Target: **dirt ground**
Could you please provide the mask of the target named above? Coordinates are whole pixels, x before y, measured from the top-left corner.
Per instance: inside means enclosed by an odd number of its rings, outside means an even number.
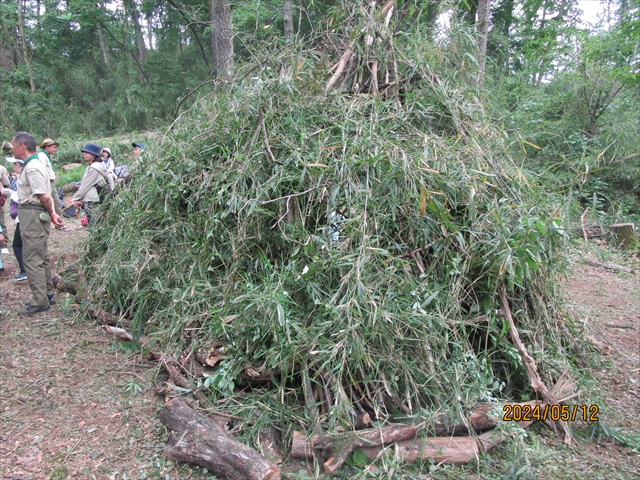
[[[214,478],[204,470],[189,464],[176,464],[163,458],[163,445],[169,435],[155,417],[163,401],[154,394],[154,383],[162,375],[155,365],[126,350],[121,343],[105,333],[96,323],[77,317],[68,294],[57,294],[57,304],[48,312],[29,318],[20,318],[17,313],[29,298],[29,284],[11,282],[18,266],[11,252],[2,256],[5,268],[0,274],[1,309],[0,326],[0,479],[159,479]],[[575,315],[585,326],[592,341],[603,354],[593,370],[595,397],[601,399],[599,419],[637,437],[640,433],[640,274],[621,274],[577,263],[568,287]],[[608,438],[590,442],[577,441],[567,448],[550,432],[536,435],[539,450],[528,471],[538,478],[640,478],[640,453]],[[55,231],[49,240],[53,266],[72,262],[76,255],[74,247],[86,234],[78,221],[70,220],[68,231]],[[476,468],[458,470],[457,478],[486,478],[491,475]],[[638,257],[617,257],[619,261],[640,270]],[[507,478],[507,474],[498,467],[494,478]],[[411,478],[441,478],[435,473]],[[313,478],[299,474],[294,478]]]

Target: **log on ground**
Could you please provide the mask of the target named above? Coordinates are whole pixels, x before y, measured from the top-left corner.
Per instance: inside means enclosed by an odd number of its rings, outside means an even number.
[[[389,445],[404,440],[410,440],[416,436],[418,428],[410,425],[397,424],[387,427],[340,433],[331,435],[321,435],[316,438],[312,439],[312,447],[323,452],[331,451],[334,456],[330,456],[324,464],[325,469],[331,474],[335,473],[344,463],[352,451],[357,448],[373,446]]]
[[[307,438],[302,432],[294,432],[292,441],[291,454],[293,458],[312,458],[314,449],[321,450],[325,459],[336,455],[335,449],[344,445],[348,441],[353,449],[365,447],[388,445],[403,440],[412,439],[417,431],[416,427],[405,425],[390,425],[386,427],[344,433],[317,435]],[[473,408],[466,422],[453,425],[446,425],[441,423],[427,424],[421,432],[429,436],[438,437],[465,436],[473,432],[478,433],[490,430],[497,426],[499,421],[496,417],[489,415],[490,409],[496,406],[492,404],[484,404]],[[534,400],[520,403],[512,402],[505,402],[502,406],[507,405],[525,407],[532,407],[543,404],[541,401]]]
[[[628,267],[609,262],[600,263],[600,262],[590,260],[586,260],[583,262],[587,265],[595,267],[599,267],[615,272],[622,272],[632,274],[634,270]]]
[[[419,460],[424,460],[433,459],[434,463],[462,464],[467,463],[475,458],[479,455],[480,451],[477,441],[471,437],[417,437],[416,439],[399,442],[394,446],[397,458],[405,463],[413,463]],[[361,449],[369,459],[373,460],[378,457],[382,449],[379,447],[370,447]]]
[[[171,435],[165,448],[165,457],[172,460],[193,463],[206,468],[218,477],[229,480],[278,480],[282,478],[280,468],[252,449],[238,441],[213,420],[188,407],[183,400],[176,398],[168,402],[159,414],[160,421],[172,431]]]

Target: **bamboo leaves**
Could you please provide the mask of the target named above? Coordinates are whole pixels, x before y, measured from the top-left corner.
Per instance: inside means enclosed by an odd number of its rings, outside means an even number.
[[[465,142],[471,123],[445,89],[436,94],[458,113],[446,129],[409,102],[401,113],[377,99],[356,96],[353,100],[284,92],[274,79],[244,88],[233,88],[197,105],[183,121],[176,122],[157,151],[174,153],[149,157],[149,170],[135,172],[138,180],[122,192],[103,223],[92,232],[96,239],[119,233],[105,252],[87,254],[93,278],[104,278],[92,287],[107,308],[125,309],[134,319],[139,335],[146,331],[168,347],[181,342],[186,319],[198,319],[200,341],[220,341],[229,347],[221,367],[204,381],[214,397],[231,410],[235,393],[247,386],[241,374],[246,365],[267,366],[277,373],[264,388],[277,390],[277,401],[248,395],[246,405],[266,402],[273,415],[311,424],[348,425],[357,404],[384,420],[395,410],[409,412],[432,408],[458,408],[453,392],[470,401],[499,394],[500,386],[522,372],[520,364],[502,361],[508,355],[498,321],[487,313],[496,309],[498,285],[509,284],[518,312],[526,309],[525,289],[543,298],[551,292],[544,282],[548,271],[561,265],[563,237],[559,221],[534,202],[535,192],[509,180],[519,176],[489,125],[474,126],[474,142]],[[415,104],[428,105],[437,86],[411,93]],[[496,359],[480,377],[474,371],[481,359]],[[152,162],[172,165],[157,172]],[[468,320],[485,314],[487,322]]]

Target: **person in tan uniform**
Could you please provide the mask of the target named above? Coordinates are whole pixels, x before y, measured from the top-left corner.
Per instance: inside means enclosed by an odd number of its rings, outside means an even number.
[[[52,139],[50,138],[45,138],[40,146],[41,150],[39,153],[41,159],[46,166],[50,177],[51,187],[51,194],[54,201],[55,210],[58,215],[62,217],[62,208],[63,204],[62,200],[59,196],[56,186],[56,176],[51,163],[51,156],[55,155],[60,144]],[[66,227],[56,227],[57,229],[66,230]]]
[[[30,316],[50,309],[50,305],[55,303],[53,286],[48,251],[48,239],[52,222],[56,226],[63,226],[62,218],[55,212],[54,201],[51,195],[51,183],[46,166],[36,152],[37,145],[33,136],[26,132],[17,132],[12,139],[14,157],[24,161],[18,188],[19,204],[19,216],[23,246],[23,260],[32,296],[25,310],[17,313],[22,316]]]

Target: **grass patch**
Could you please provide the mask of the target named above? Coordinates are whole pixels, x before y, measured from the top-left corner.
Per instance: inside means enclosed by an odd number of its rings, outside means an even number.
[[[70,183],[80,182],[86,170],[85,166],[70,170],[66,172],[62,171],[56,174],[56,186],[59,188]]]

